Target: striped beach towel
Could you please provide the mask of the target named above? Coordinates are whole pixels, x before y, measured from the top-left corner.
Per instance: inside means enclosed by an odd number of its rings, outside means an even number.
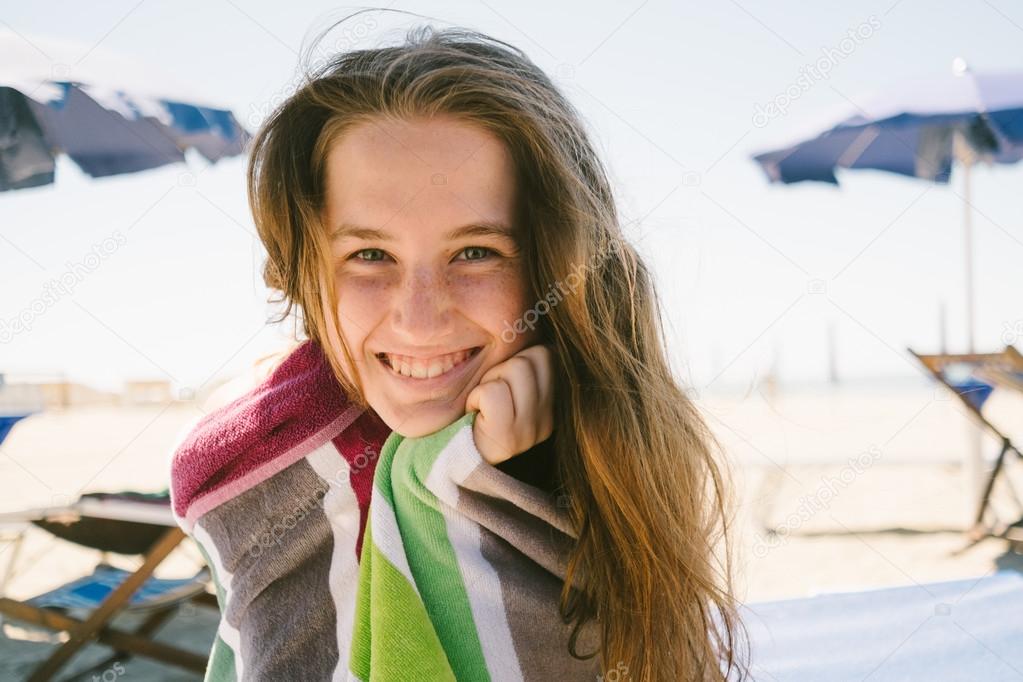
[[[350,667],[355,680],[488,680],[553,679],[553,673],[584,675],[594,666],[559,667],[555,641],[543,642],[527,637],[551,612],[533,593],[544,572],[551,576],[563,571],[558,559],[570,549],[571,532],[566,519],[543,493],[508,476],[483,461],[471,438],[475,411],[433,435],[409,439],[393,433],[384,445],[377,467],[360,573]]]
[[[537,455],[532,450],[495,467],[483,461],[472,439],[473,412],[431,436],[407,439],[390,431],[377,416],[346,401],[319,346],[308,340],[296,348],[262,383],[244,396],[206,415],[177,448],[172,462],[172,506],[179,524],[197,543],[212,570],[222,613],[205,680],[571,680],[593,680],[599,677],[599,656],[579,661],[567,653],[571,627],[562,621],[557,608],[573,533],[554,492],[515,472]],[[595,629],[588,626],[576,643],[578,653],[594,651]]]

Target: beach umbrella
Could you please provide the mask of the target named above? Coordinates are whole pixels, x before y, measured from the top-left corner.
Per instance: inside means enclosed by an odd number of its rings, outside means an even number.
[[[0,30],[0,191],[36,187],[54,182],[55,158],[63,153],[92,178],[137,172],[185,160],[185,151],[192,148],[211,163],[243,153],[250,136],[229,111],[209,103],[216,95],[212,82],[184,82],[176,72],[109,50],[106,46]]]
[[[962,167],[962,195],[964,199],[964,251],[966,266],[966,312],[969,353],[974,351],[974,320],[970,170],[978,162],[1009,164],[1023,160],[1023,72],[973,73],[962,60],[955,60],[953,73],[946,77],[914,80],[886,90],[854,98],[847,111],[833,123],[788,146],[754,155],[772,183],[792,183],[814,181],[838,184],[836,168],[880,170],[940,183],[949,183],[954,161]]]
[[[185,151],[191,147],[212,163],[242,153],[250,136],[229,111],[192,103],[134,93],[108,86],[65,81],[49,81],[13,83],[0,81],[0,191],[28,188],[53,183],[56,155],[64,153],[90,177],[101,177],[141,171],[185,160]]]
[[[96,43],[91,45],[0,30],[0,192],[42,186],[55,182],[56,157],[63,153],[90,177],[103,177],[136,172],[185,161],[185,152],[191,148],[211,163],[243,153],[251,136],[229,111],[206,103],[191,84],[182,84],[171,74],[107,50]],[[35,412],[38,406],[14,399],[0,406],[0,443],[4,440],[17,422]],[[5,386],[0,375],[0,394]]]

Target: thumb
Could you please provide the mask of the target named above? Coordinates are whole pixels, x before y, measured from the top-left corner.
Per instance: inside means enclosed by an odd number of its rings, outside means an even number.
[[[467,413],[475,410],[479,411],[479,404],[480,388],[479,384],[470,391],[467,397],[465,409]]]

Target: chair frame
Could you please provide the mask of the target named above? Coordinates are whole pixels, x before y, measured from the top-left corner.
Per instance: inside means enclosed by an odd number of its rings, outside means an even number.
[[[1009,539],[1007,535],[1010,529],[1023,525],[1023,517],[1001,530],[996,529],[996,524],[989,526],[984,525],[984,517],[989,505],[994,485],[1002,469],[1007,453],[1012,452],[1019,458],[1023,458],[1023,452],[1006,436],[999,431],[975,405],[945,379],[942,372],[947,365],[959,363],[969,363],[1023,371],[1023,356],[1012,344],[999,353],[940,354],[919,354],[911,348],[907,349],[930,373],[936,380],[955,394],[977,422],[1001,442],[1001,447],[991,472],[988,476],[978,506],[973,525],[967,532],[972,542],[976,542],[986,537],[1003,537]]]
[[[66,632],[69,638],[53,651],[27,678],[29,682],[40,682],[52,680],[74,655],[91,643],[98,642],[116,649],[113,654],[89,670],[103,669],[116,662],[137,655],[202,674],[207,667],[208,656],[152,640],[150,636],[167,620],[176,613],[182,601],[156,608],[134,631],[125,631],[111,627],[111,621],[128,606],[132,595],[149,579],[160,564],[187,536],[179,527],[168,528],[143,556],[142,564],[106,596],[100,604],[83,620],[71,617],[55,609],[36,606],[6,597],[0,597],[0,615],[58,632]],[[215,595],[204,591],[186,601],[219,610]]]

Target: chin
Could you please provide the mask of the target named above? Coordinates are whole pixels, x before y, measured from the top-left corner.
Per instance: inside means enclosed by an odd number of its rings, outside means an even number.
[[[417,414],[412,417],[407,417],[408,411],[398,408],[389,407],[381,410],[376,410],[381,419],[394,431],[407,438],[412,438],[424,436],[437,432],[456,421],[464,415],[465,411],[452,406],[442,407],[425,407],[421,405],[415,405],[408,408]]]

